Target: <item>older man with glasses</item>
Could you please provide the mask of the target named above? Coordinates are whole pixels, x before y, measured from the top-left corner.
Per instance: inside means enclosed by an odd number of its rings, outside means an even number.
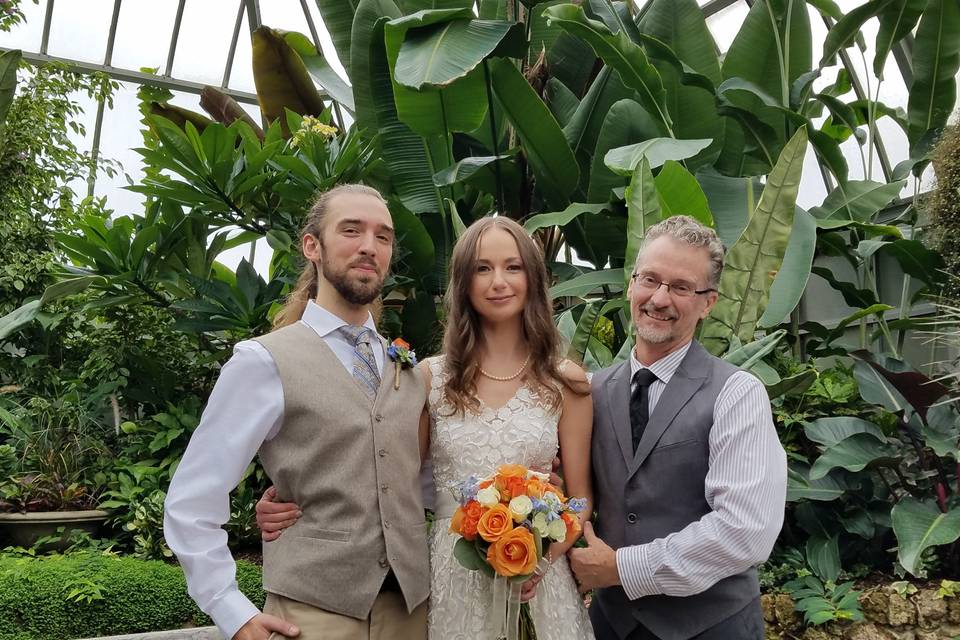
[[[594,425],[592,448],[595,502],[598,514],[596,528],[584,527],[588,547],[570,551],[571,563],[582,591],[596,589],[590,614],[598,640],[763,640],[764,628],[755,566],[767,558],[782,526],[786,486],[786,457],[774,428],[769,400],[763,385],[755,377],[708,353],[693,339],[697,326],[716,304],[725,251],[715,232],[687,216],[674,216],[648,229],[627,292],[636,333],[636,346],[629,361],[602,370],[593,377]]]

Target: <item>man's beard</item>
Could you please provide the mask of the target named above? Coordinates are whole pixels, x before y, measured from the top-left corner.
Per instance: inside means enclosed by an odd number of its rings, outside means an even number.
[[[636,322],[635,330],[639,338],[651,344],[662,344],[671,341],[675,337],[674,332],[672,327],[660,329],[651,328],[640,323]],[[673,320],[676,320],[676,315],[671,313],[658,311],[656,307],[650,306],[649,303],[639,308],[638,313],[645,315],[648,310],[663,315],[670,315]]]
[[[372,273],[369,281],[363,282],[357,277],[351,277],[349,266],[342,271],[336,271],[326,262],[321,262],[322,275],[346,301],[354,305],[367,305],[374,301],[381,293],[383,285],[383,278],[377,273]],[[374,264],[365,262],[362,264],[369,264],[375,268]]]

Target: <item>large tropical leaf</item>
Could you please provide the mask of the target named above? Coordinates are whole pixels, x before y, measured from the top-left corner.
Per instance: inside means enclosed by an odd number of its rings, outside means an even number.
[[[558,284],[551,288],[549,292],[551,299],[568,296],[573,297],[582,297],[604,286],[613,287],[619,289],[624,280],[624,269],[609,269],[605,270],[590,272]]]
[[[331,66],[310,40],[302,34],[295,32],[289,32],[283,35],[287,43],[295,50],[302,60],[308,72],[333,99],[351,112],[355,111],[353,91]]]
[[[555,209],[565,208],[569,203],[569,197],[578,184],[579,172],[576,160],[555,118],[518,69],[508,59],[498,59],[490,65],[492,87],[494,96],[515,129],[523,145],[523,151],[534,174],[541,197]]]
[[[707,198],[712,214],[717,232],[724,245],[729,249],[741,235],[754,211],[762,190],[762,185],[758,177],[735,178],[724,176],[708,171],[700,171],[696,177]]]
[[[464,76],[439,89],[416,91],[398,83],[396,66],[402,45],[409,31],[417,30],[472,15],[467,9],[438,9],[422,11],[390,20],[384,27],[384,38],[390,70],[396,109],[399,119],[422,136],[445,136],[452,132],[467,132],[475,130],[483,123],[487,108],[487,98],[482,69],[475,68]],[[446,159],[452,161],[452,156]]]
[[[877,77],[882,77],[885,60],[893,46],[914,29],[922,13],[927,0],[902,0],[888,5],[879,15],[880,26],[877,35],[874,54],[874,72]]]
[[[657,195],[663,212],[661,217],[665,218],[677,215],[686,215],[691,216],[706,226],[713,227],[714,223],[705,194],[693,175],[678,162],[673,160],[668,160],[662,167],[655,180]]]
[[[925,550],[931,547],[950,544],[960,538],[960,509],[953,509],[944,514],[933,501],[920,501],[910,495],[901,499],[893,508],[891,512],[892,526],[898,541],[898,560],[905,569],[915,576],[920,577],[923,569],[922,555]]]
[[[282,126],[286,129],[286,119],[282,117],[286,108],[298,114],[318,116],[324,111],[325,106],[301,58],[285,40],[282,32],[262,25],[253,33],[252,46],[253,74],[260,106],[267,120],[271,122],[279,118]]]
[[[635,90],[642,106],[654,117],[662,122],[670,135],[674,135],[670,115],[666,108],[666,96],[660,76],[656,69],[648,60],[641,47],[630,40],[629,36],[622,31],[614,35],[603,23],[589,19],[580,6],[568,4],[548,8],[545,14],[552,23],[556,23],[572,34],[578,36],[588,43],[598,56],[617,71],[625,85]]]
[[[803,295],[810,275],[816,246],[817,234],[815,220],[810,214],[798,207],[795,211],[794,223],[782,264],[771,287],[769,300],[759,323],[760,327],[770,327],[778,325],[795,309]]]
[[[40,311],[42,302],[38,299],[27,303],[0,318],[0,340],[3,340],[13,333],[34,320]]]
[[[712,141],[708,139],[680,140],[672,138],[655,138],[638,143],[612,149],[604,156],[604,162],[609,169],[618,174],[628,176],[632,175],[638,164],[645,158],[650,164],[651,169],[657,168],[669,160],[683,160],[695,155],[707,147]]]
[[[923,147],[929,139],[929,132],[938,130],[945,126],[954,106],[957,95],[956,79],[960,62],[960,7],[956,0],[929,0],[920,20],[913,50],[913,82],[909,93],[908,108],[910,152],[911,157],[916,157],[925,151]]]
[[[15,92],[17,81],[17,71],[22,55],[21,50],[10,50],[0,54],[0,129],[2,129],[8,111],[12,103]]]
[[[839,473],[827,475],[821,478],[814,480],[810,478],[810,470],[804,465],[792,465],[788,466],[787,490],[786,501],[794,502],[804,499],[818,501],[830,501],[838,499],[847,492],[850,488]]]
[[[829,229],[832,225],[829,221],[853,221],[868,222],[879,211],[892,201],[900,192],[906,181],[904,180],[888,183],[882,183],[866,180],[850,181],[844,186],[835,188],[820,206],[812,208],[810,213],[818,219],[818,226]]]
[[[879,441],[884,440],[884,436],[879,427],[872,423],[857,417],[849,416],[839,416],[837,417],[824,417],[806,425],[804,429],[807,438],[827,447],[831,447],[851,436],[862,433],[870,434]]]
[[[834,63],[837,52],[853,44],[860,34],[861,28],[866,21],[880,13],[891,4],[894,0],[870,0],[847,13],[831,27],[823,44],[823,54],[819,66],[826,66]]]
[[[441,196],[434,183],[426,143],[398,118],[393,96],[392,80],[384,43],[384,26],[391,16],[400,16],[399,10],[391,0],[360,0],[353,26],[351,41],[351,53],[355,99],[357,108],[358,123],[369,131],[379,132],[383,157],[390,170],[393,188],[405,206],[414,213],[442,210]]]
[[[595,143],[595,148],[591,149],[592,156],[587,195],[588,202],[605,202],[609,200],[613,189],[625,186],[628,181],[628,177],[612,172],[603,162],[608,151],[626,144],[638,143],[662,135],[656,123],[638,103],[628,98],[617,102],[608,110],[598,137],[591,138]]]
[[[721,353],[732,335],[744,342],[749,342],[765,309],[774,277],[780,269],[793,225],[797,197],[807,143],[806,128],[801,128],[785,147],[768,179],[756,211],[740,238],[728,253],[720,284],[720,298],[702,327],[702,342],[714,353]]]
[[[584,214],[596,214],[608,208],[607,203],[595,204],[574,203],[562,211],[558,212],[540,214],[530,217],[524,224],[525,230],[530,234],[539,229],[554,226],[564,226]]]
[[[654,0],[646,6],[639,24],[647,54],[660,74],[666,94],[666,103],[673,122],[676,136],[683,139],[710,138],[714,140],[710,147],[693,161],[687,163],[688,168],[695,170],[699,163],[706,163],[715,158],[723,144],[724,122],[717,112],[712,89],[699,85],[692,86],[684,66],[708,79],[714,87],[721,82],[720,64],[713,36],[707,27],[703,12],[695,0]],[[667,46],[681,64],[679,69],[670,61],[659,55],[662,50],[650,47],[652,37]]]
[[[351,61],[351,38],[353,21],[360,4],[360,0],[316,0],[324,25],[332,40],[339,60],[352,78]]]
[[[814,463],[810,472],[810,480],[816,480],[822,478],[831,470],[838,467],[853,472],[859,472],[873,464],[888,463],[896,458],[898,451],[896,447],[876,437],[871,433],[864,432],[852,435],[837,443],[826,448],[824,452]]]
[[[518,23],[490,20],[456,19],[450,21],[410,31],[401,46],[396,64],[395,78],[401,85],[418,90],[427,86],[435,88],[445,86],[473,71],[483,60],[498,50],[501,55],[522,56],[525,48],[522,24]]]
[[[593,81],[568,123],[564,125],[564,133],[571,147],[578,155],[582,152],[588,157],[595,155],[595,148],[605,120],[614,104],[627,99],[632,99],[633,92],[623,85],[618,74],[612,71],[610,67],[604,66]]]
[[[647,158],[643,158],[637,166],[625,194],[628,212],[627,233],[627,243],[624,258],[624,289],[629,285],[638,254],[648,229],[661,220],[661,208],[653,175]]]

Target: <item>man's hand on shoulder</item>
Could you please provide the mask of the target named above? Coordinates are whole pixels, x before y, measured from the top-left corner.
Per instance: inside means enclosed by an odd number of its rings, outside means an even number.
[[[237,631],[232,640],[266,640],[270,637],[272,633],[277,633],[285,637],[293,638],[299,636],[300,632],[297,627],[275,616],[263,613],[259,613],[248,621]]]
[[[570,563],[576,579],[580,593],[585,593],[597,588],[615,586],[620,584],[620,580],[615,551],[602,540],[596,536],[590,522],[585,522],[582,535],[589,546],[582,548],[573,548],[568,553]]]

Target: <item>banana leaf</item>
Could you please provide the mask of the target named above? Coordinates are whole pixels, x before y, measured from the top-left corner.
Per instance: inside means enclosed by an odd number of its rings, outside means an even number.
[[[609,151],[604,158],[604,164],[616,174],[631,176],[642,159],[647,159],[652,169],[659,167],[668,160],[682,160],[692,157],[707,147],[712,142],[710,139],[680,140],[672,138],[655,138],[639,143],[616,148]]]
[[[657,193],[654,179],[648,159],[644,157],[637,166],[625,195],[628,213],[627,230],[627,243],[624,258],[624,291],[629,286],[638,254],[648,229],[661,220],[661,208]]]
[[[686,215],[691,216],[706,226],[713,227],[714,223],[705,194],[693,175],[678,162],[673,160],[668,160],[663,166],[655,179],[656,191],[664,219],[676,215]]]
[[[821,67],[835,64],[835,59],[837,52],[853,44],[855,40],[860,40],[862,45],[861,28],[866,21],[882,12],[890,5],[893,0],[872,0],[851,10],[841,18],[831,27],[823,44],[823,53],[820,63]]]
[[[564,209],[569,203],[569,197],[578,184],[579,172],[576,160],[559,126],[549,110],[518,69],[508,59],[496,59],[490,66],[491,83],[495,99],[513,125],[523,145],[523,152],[534,174],[540,196],[554,209]]]
[[[360,4],[359,0],[316,0],[323,24],[330,36],[340,61],[347,73],[351,75],[351,39],[353,20]]]
[[[793,226],[781,266],[776,275],[770,291],[769,301],[758,323],[760,327],[773,327],[784,321],[799,303],[805,291],[811,271],[816,246],[817,230],[814,218],[807,212],[797,206]]]
[[[410,31],[445,23],[473,15],[467,10],[453,9],[423,11],[391,20],[384,25],[384,39],[398,118],[421,136],[446,136],[453,132],[467,132],[475,130],[483,123],[487,110],[487,98],[482,68],[478,67],[442,88],[416,91],[397,83],[397,63],[403,43]],[[444,167],[448,162],[439,165]],[[453,160],[451,155],[447,160]]]
[[[400,48],[396,64],[395,78],[399,84],[418,91],[426,87],[441,88],[465,76],[478,67],[484,59],[492,55],[515,57],[523,57],[526,49],[522,24],[514,22],[466,19],[456,19],[426,27],[410,29]]]
[[[913,49],[913,82],[909,92],[908,108],[910,156],[915,157],[921,154],[938,130],[945,126],[956,102],[957,92],[956,79],[960,63],[960,8],[956,0],[929,0],[920,20]]]
[[[646,8],[639,25],[646,51],[660,75],[666,94],[667,107],[674,125],[676,136],[683,139],[710,138],[714,140],[710,147],[686,165],[692,171],[702,164],[711,164],[719,153],[723,143],[725,123],[716,110],[712,87],[720,83],[721,73],[716,44],[706,24],[703,12],[695,0],[653,0]],[[654,50],[653,39],[663,44],[667,51],[660,47]],[[669,59],[669,53],[674,54],[675,62]],[[702,83],[701,78],[707,79],[708,84]]]
[[[666,95],[661,78],[657,70],[648,60],[642,48],[631,40],[623,31],[613,34],[603,23],[587,18],[582,8],[576,5],[566,4],[548,8],[545,14],[552,23],[556,23],[572,34],[581,38],[591,46],[598,56],[617,71],[625,85],[635,90],[642,106],[655,118],[662,122],[670,135],[674,136],[671,119],[666,106]]]
[[[921,501],[911,496],[905,496],[891,510],[892,526],[898,542],[898,561],[912,575],[919,577],[923,576],[923,552],[930,547],[948,545],[960,538],[960,508],[952,509],[945,513],[941,511],[933,501]]]
[[[768,179],[755,212],[740,238],[729,251],[720,284],[720,298],[701,328],[701,342],[713,353],[721,353],[733,335],[745,343],[750,341],[767,304],[774,277],[781,266],[793,225],[797,197],[807,143],[806,128],[801,128],[785,147]]]
[[[539,229],[554,226],[564,226],[585,213],[592,214],[596,214],[607,209],[608,205],[606,203],[598,204],[593,204],[573,203],[563,211],[557,212],[539,214],[531,217],[524,223],[524,228],[530,235]]]
[[[874,53],[874,73],[878,78],[882,75],[885,62],[888,55],[893,46],[914,29],[922,13],[927,0],[903,0],[889,5],[879,15],[880,24],[877,35]]]
[[[391,0],[361,0],[354,20],[351,41],[352,78],[359,125],[368,131],[379,132],[383,158],[390,170],[393,188],[405,206],[414,213],[443,211],[441,194],[433,183],[430,160],[425,142],[405,124],[399,120],[393,96],[392,80],[384,43],[384,26],[392,16],[399,16],[399,10]]]
[[[262,25],[253,32],[252,45],[253,75],[261,108],[267,121],[271,122],[279,118],[285,133],[289,133],[284,116],[284,109],[288,109],[300,115],[318,116],[323,113],[325,106],[301,58],[285,40],[282,32]]]
[[[649,114],[635,100],[625,99],[617,102],[609,108],[598,136],[593,138],[596,147],[592,150],[591,167],[586,199],[590,202],[608,202],[612,190],[628,185],[629,177],[612,172],[604,163],[604,158],[611,149],[660,137],[661,131]]]

